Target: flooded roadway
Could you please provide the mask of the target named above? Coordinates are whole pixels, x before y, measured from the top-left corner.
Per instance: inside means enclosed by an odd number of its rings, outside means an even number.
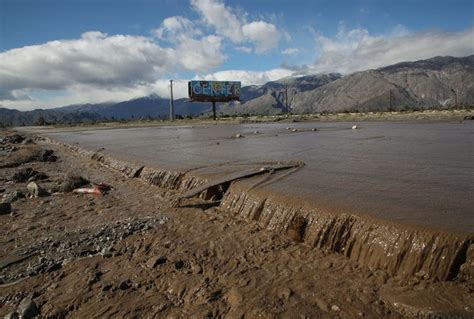
[[[368,122],[360,124],[360,129],[351,130],[352,123],[282,123],[260,124],[130,128],[110,129],[52,129],[38,130],[42,135],[91,150],[103,149],[106,154],[160,168],[184,171],[191,170],[198,174],[210,176],[216,172],[233,172],[246,165],[258,165],[262,162],[296,160],[307,164],[302,169],[276,182],[262,187],[265,191],[286,198],[317,207],[328,207],[338,211],[365,214],[400,223],[458,232],[474,233],[474,212],[472,205],[474,190],[474,123],[414,123]],[[235,138],[236,134],[241,134],[243,138]]]

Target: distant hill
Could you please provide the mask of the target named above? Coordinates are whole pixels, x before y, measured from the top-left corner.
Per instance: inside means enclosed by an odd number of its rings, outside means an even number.
[[[239,112],[243,113],[258,114],[269,114],[280,113],[288,111],[295,97],[299,93],[314,90],[336,80],[343,76],[337,73],[331,73],[329,74],[322,74],[305,76],[294,78],[284,78],[277,81],[269,82],[261,86],[250,86],[242,88],[241,97],[241,105],[237,107]]]
[[[438,57],[412,62],[404,62],[377,69],[358,72],[345,76],[336,73],[312,75],[292,78],[286,78],[256,86],[246,86],[241,89],[241,103],[218,103],[218,113],[233,114],[274,114],[289,111],[296,113],[305,113],[353,111],[375,111],[406,110],[436,108],[447,108],[451,106],[474,105],[474,55],[462,58]],[[41,117],[47,122],[56,123],[67,123],[90,122],[111,119],[167,118],[169,114],[169,99],[153,95],[116,103],[84,104],[67,106],[54,109],[22,112],[15,110],[0,108],[0,125],[35,125]],[[211,103],[190,103],[185,99],[178,99],[174,101],[175,114],[184,116],[189,115],[197,115],[210,112]]]
[[[44,110],[40,109],[29,111],[21,111],[10,109],[0,107],[0,127],[5,126],[26,126],[37,125],[41,120],[47,123],[70,123],[93,122],[106,119],[105,118],[96,113],[87,112],[78,110],[67,112],[58,111],[54,109],[50,110]]]
[[[474,105],[474,55],[462,58],[444,57],[435,57],[430,59],[413,62],[405,62],[373,70],[357,72],[339,79],[324,86],[305,92],[296,95],[292,102],[291,107],[294,112],[351,111],[380,111],[437,108],[445,108],[455,105]]]

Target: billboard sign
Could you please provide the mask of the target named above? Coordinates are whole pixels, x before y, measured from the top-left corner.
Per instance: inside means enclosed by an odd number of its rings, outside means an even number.
[[[205,102],[227,102],[235,100],[240,101],[241,82],[237,81],[201,81],[197,80],[195,81],[189,81],[188,85],[188,89],[189,97],[192,101]]]

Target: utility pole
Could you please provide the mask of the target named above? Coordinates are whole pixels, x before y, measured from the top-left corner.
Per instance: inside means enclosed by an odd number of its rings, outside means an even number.
[[[175,117],[174,110],[173,91],[173,80],[170,80],[170,113],[170,120],[173,121],[174,121]]]
[[[451,90],[454,95],[455,99],[455,103],[454,108],[456,108],[458,103],[458,97],[456,91],[453,89],[451,89]]]
[[[392,91],[390,88],[389,93],[389,110],[390,112],[393,111],[393,107],[392,109],[393,106],[392,95]]]

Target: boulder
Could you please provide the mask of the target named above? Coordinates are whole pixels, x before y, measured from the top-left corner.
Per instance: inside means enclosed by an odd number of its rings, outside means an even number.
[[[12,191],[4,193],[4,194],[2,198],[2,202],[5,203],[11,203],[21,198],[25,198],[26,196],[20,191]]]

